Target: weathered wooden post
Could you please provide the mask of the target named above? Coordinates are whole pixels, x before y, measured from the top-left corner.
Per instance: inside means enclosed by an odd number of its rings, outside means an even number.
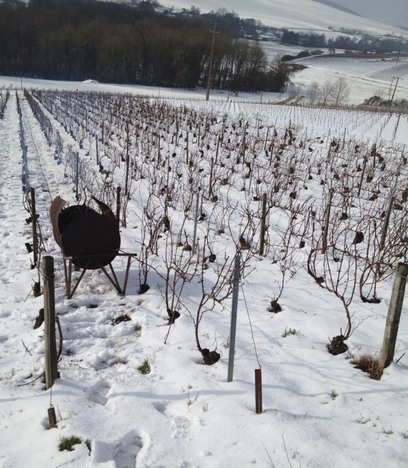
[[[129,186],[129,177],[130,159],[129,148],[130,144],[129,137],[129,122],[127,122],[126,125],[126,132],[127,136],[126,143],[126,162],[125,183],[125,195],[129,200],[129,189],[128,184]]]
[[[186,143],[186,164],[188,167],[189,163],[189,134],[187,130],[185,139]],[[178,129],[177,131],[177,140],[178,138]]]
[[[22,176],[22,180],[23,192],[27,194],[27,189],[29,185],[29,181],[28,162],[27,156],[28,148],[26,144],[25,146],[24,139],[24,135],[23,133],[21,138],[22,140],[23,159]]]
[[[75,179],[75,195],[76,201],[79,201],[79,179],[80,165],[79,152],[77,152],[76,155],[76,160]]]
[[[262,413],[263,409],[262,400],[262,372],[260,367],[259,369],[255,369],[255,405],[256,413],[258,414]]]
[[[118,224],[120,224],[120,220],[121,204],[121,188],[119,185],[116,190],[116,217]]]
[[[404,296],[408,272],[408,264],[400,263],[397,267],[395,275],[393,289],[386,322],[383,343],[379,358],[379,363],[380,369],[384,369],[386,367],[393,361],[398,331]]]
[[[43,261],[44,301],[44,315],[45,337],[45,372],[46,388],[48,389],[52,387],[55,381],[59,376],[57,366],[56,336],[55,331],[55,304],[54,281],[54,260],[52,256],[44,256]]]
[[[96,149],[96,161],[98,165],[99,163],[99,152],[98,141],[98,137],[97,135],[95,139]]]
[[[209,188],[209,194],[208,194],[210,201],[213,197],[213,191],[212,193],[213,187],[213,181],[214,163],[214,159],[212,156],[211,160],[210,171]]]
[[[362,187],[367,164],[368,156],[369,155],[365,154],[363,164],[360,180],[358,188],[357,196],[360,197]]]
[[[57,428],[57,421],[56,416],[55,409],[51,404],[50,407],[48,409],[48,421],[49,419],[48,429],[55,428]]]
[[[35,189],[31,187],[30,191],[31,199],[31,218],[32,226],[33,248],[33,259],[34,267],[37,266],[38,258],[38,248],[37,225],[36,203],[35,196]]]
[[[260,242],[259,255],[263,256],[264,254],[265,241],[266,227],[267,206],[267,197],[266,193],[264,193],[262,199],[262,208],[261,221],[261,225]]]

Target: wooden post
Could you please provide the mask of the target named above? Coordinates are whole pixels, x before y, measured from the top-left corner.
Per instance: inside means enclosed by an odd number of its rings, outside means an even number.
[[[158,165],[161,165],[161,147],[160,149],[161,142],[160,135],[158,135],[158,150],[157,154],[158,158]]]
[[[343,141],[343,146],[342,146],[344,149],[345,145],[347,131],[347,127],[344,128]],[[328,140],[329,142],[329,139]]]
[[[263,410],[262,405],[262,372],[260,368],[259,369],[255,369],[255,401],[256,413],[258,414],[262,413]]]
[[[397,337],[404,296],[408,272],[408,264],[399,263],[395,275],[393,289],[387,317],[382,348],[379,358],[379,364],[381,369],[385,368],[393,361]]]
[[[121,188],[119,185],[116,190],[116,215],[117,223],[120,224],[120,220],[121,202]]]
[[[360,197],[362,187],[364,179],[366,168],[368,156],[369,155],[365,154],[363,164],[361,176],[358,188],[358,191],[357,196]]]
[[[377,148],[376,143],[374,143],[371,150],[370,155],[373,156],[373,167],[375,167],[376,163]]]
[[[75,184],[75,189],[76,201],[79,201],[79,174],[80,168],[79,151],[76,155],[76,165]]]
[[[261,225],[260,242],[259,255],[264,255],[265,240],[266,228],[267,202],[267,197],[266,193],[264,193],[262,199],[262,206]]]
[[[59,377],[58,373],[57,364],[56,338],[55,331],[55,305],[54,282],[54,260],[52,256],[45,256],[43,259],[44,294],[44,315],[45,337],[45,372],[46,388],[48,389],[52,387],[55,380]]]
[[[219,150],[220,144],[222,140],[222,136],[219,136],[217,140],[216,150],[215,161],[217,165],[218,162]]]
[[[126,133],[127,131],[126,150],[126,164],[125,183],[125,195],[129,200],[129,191],[128,187],[129,171],[130,162],[129,149],[129,122],[127,122]]]
[[[48,429],[55,428],[57,428],[57,421],[56,417],[55,408],[51,405],[49,409],[48,410],[48,421],[49,419]]]
[[[23,161],[22,176],[22,180],[23,192],[27,194],[27,189],[29,185],[29,177],[28,166],[27,157],[28,147],[23,142]],[[22,135],[22,140],[24,140],[24,135]]]
[[[209,187],[209,191],[208,195],[210,200],[212,199],[213,195],[212,191],[213,185],[213,179],[214,163],[214,159],[213,157],[211,158],[210,169]]]
[[[38,248],[37,225],[36,203],[35,196],[35,189],[31,187],[30,191],[31,197],[31,214],[32,226],[33,248],[33,259],[34,267],[37,266],[38,258]]]
[[[96,161],[98,165],[99,163],[99,152],[98,141],[98,137],[97,135],[95,140],[96,148]]]
[[[240,270],[240,253],[237,253],[235,257],[235,266],[233,282],[233,287],[232,306],[231,317],[230,338],[229,355],[228,370],[228,374],[227,381],[231,382],[233,379],[234,357],[235,351],[236,325],[237,321],[238,295],[239,290]]]
[[[185,139],[186,143],[186,164],[188,167],[189,163],[189,134],[187,130]],[[178,134],[178,128],[177,130],[177,136]]]

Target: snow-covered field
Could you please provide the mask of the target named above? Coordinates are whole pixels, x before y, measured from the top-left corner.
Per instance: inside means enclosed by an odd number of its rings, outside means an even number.
[[[321,88],[326,82],[335,83],[340,77],[345,79],[350,92],[346,104],[357,105],[362,104],[365,100],[373,96],[379,96],[387,100],[394,90],[397,77],[399,80],[396,87],[395,99],[408,99],[408,58],[392,56],[388,58],[377,58],[368,54],[366,58],[345,56],[341,50],[335,56],[328,55],[326,50],[324,55],[314,56],[294,60],[293,63],[304,65],[306,68],[292,75],[289,90],[293,92],[293,88],[297,89],[297,94],[307,96],[311,83],[318,83]],[[262,46],[269,60],[273,61],[285,55],[296,55],[303,48],[286,46],[272,41],[262,43]]]
[[[35,94],[37,121],[17,79],[1,78],[0,108],[13,82],[0,124],[1,218],[0,283],[0,466],[5,468],[48,467],[209,467],[402,467],[408,464],[408,394],[406,305],[403,309],[394,361],[377,382],[350,363],[366,353],[376,357],[381,349],[396,261],[408,261],[404,243],[406,211],[408,116],[266,104],[269,97],[235,98],[219,95],[206,102],[203,93],[182,94],[161,89],[110,86],[102,84],[23,81],[24,87],[55,90]],[[121,228],[122,249],[139,254],[132,261],[126,296],[118,296],[105,276],[98,271],[87,272],[71,300],[66,298],[62,252],[54,240],[48,212],[52,200],[59,195],[75,206],[75,167],[81,167],[79,190],[82,203],[94,195],[115,208],[114,188],[124,184],[127,147],[131,157],[130,199],[126,207],[127,226]],[[32,329],[45,298],[33,296],[33,284],[43,282],[41,268],[32,268],[33,255],[24,245],[31,242],[31,224],[26,223],[28,200],[22,189],[21,128],[27,148],[29,185],[35,189],[41,236],[41,256],[54,256],[56,309],[63,337],[58,379],[50,391],[44,389],[44,328]],[[232,264],[242,236],[249,240],[251,248],[240,251],[245,267],[238,294],[238,320],[232,382],[227,380],[230,348],[231,295],[200,316],[198,338],[202,347],[219,352],[220,361],[208,367],[197,348],[194,328],[201,299],[211,290],[218,300],[226,290],[215,292],[214,287]],[[346,331],[347,319],[341,301],[326,288],[321,288],[307,271],[308,258],[321,240],[321,229],[330,189],[334,192],[329,239],[337,247],[310,264],[322,273],[328,286],[337,278],[346,299],[350,299],[352,332],[347,341],[349,352],[333,356],[326,350],[330,338]],[[358,280],[374,254],[392,262],[374,294],[380,304],[361,301]],[[383,218],[381,213],[393,195],[403,208],[393,209],[386,253],[376,251]],[[268,209],[265,255],[258,254],[262,193],[267,193]],[[255,414],[254,369],[262,369],[263,413]],[[199,186],[201,190],[196,254],[182,248],[193,241],[196,194]],[[59,442],[73,435],[82,440],[72,451],[58,451]],[[120,282],[124,281],[126,260],[119,256],[113,263]],[[149,291],[138,294],[144,267],[148,265]],[[155,239],[157,251],[141,259],[147,239]],[[58,428],[48,429],[47,409],[54,407]],[[168,325],[168,305],[181,312],[174,324]],[[366,239],[351,249],[352,236],[361,229]],[[279,297],[282,312],[269,312],[272,299]],[[151,373],[143,374],[137,369],[147,360]],[[171,222],[169,230],[159,223],[165,213]],[[203,260],[210,252],[216,255],[215,263]],[[338,221],[344,211],[350,215],[349,221]],[[370,295],[369,280],[362,290]],[[141,101],[129,93],[145,95]],[[166,301],[166,283],[171,287]],[[100,91],[125,94],[106,95]]]
[[[374,56],[363,58],[342,57],[341,54],[337,57],[329,56],[317,56],[298,59],[296,63],[302,63],[308,66],[319,68],[326,71],[328,70],[338,72],[347,73],[351,75],[380,80],[390,82],[393,77],[400,77],[402,81],[400,86],[404,86],[404,82],[408,77],[408,57],[403,57],[399,59],[395,56],[388,58],[377,58]]]
[[[323,83],[328,82],[334,83],[341,77],[345,78],[350,92],[347,102],[351,104],[361,104],[367,99],[373,96],[378,96],[388,100],[395,90],[395,99],[408,99],[408,57],[400,58],[397,63],[395,58],[385,60],[342,57],[340,54],[337,58],[322,56],[299,59],[295,61],[308,67],[298,72],[292,77],[292,81],[301,94],[307,90],[311,82]],[[397,77],[399,81],[395,82]]]

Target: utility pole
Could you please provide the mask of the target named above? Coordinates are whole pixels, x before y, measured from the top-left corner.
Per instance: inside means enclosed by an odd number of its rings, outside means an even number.
[[[398,83],[400,79],[399,77],[395,77],[396,81],[392,96],[391,95],[390,106],[391,106],[394,99],[398,84]]]
[[[388,93],[388,101],[392,100],[391,99],[392,91],[394,83],[394,78],[396,77],[392,77],[389,88]]]
[[[209,62],[208,73],[207,89],[206,96],[206,101],[210,100],[209,99],[211,85],[212,77],[212,73],[213,57],[214,51],[215,35],[220,32],[215,30],[217,25],[218,24],[214,23],[214,30],[210,30],[210,32],[213,35]]]

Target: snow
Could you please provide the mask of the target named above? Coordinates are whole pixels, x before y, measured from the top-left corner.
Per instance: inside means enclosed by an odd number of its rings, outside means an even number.
[[[162,2],[164,6],[190,10],[192,5],[199,8],[202,13],[224,9],[230,12],[234,12],[242,18],[253,18],[268,26],[279,28],[297,29],[322,33],[330,33],[331,29],[338,30],[343,29],[363,31],[374,34],[388,34],[407,35],[406,29],[388,24],[384,17],[381,22],[367,18],[367,13],[360,16],[349,13],[315,1],[307,0],[253,0],[249,1],[225,0],[221,4],[215,0],[203,0],[192,3],[188,0],[167,0]],[[392,14],[388,14],[386,20],[391,20]],[[390,3],[389,11],[394,11]]]
[[[295,73],[291,78],[291,82],[296,88],[299,95],[307,95],[307,90],[311,83],[316,82],[322,84],[326,82],[334,83],[341,77],[345,78],[350,94],[347,100],[347,104],[361,104],[367,99],[373,96],[379,96],[387,100],[395,89],[395,100],[408,99],[408,87],[407,83],[408,73],[408,59],[404,57],[397,60],[393,58],[379,60],[373,57],[361,58],[346,57],[339,53],[337,56],[325,55],[309,57],[295,60],[294,62],[308,67]],[[270,57],[273,57],[273,46],[267,50]],[[400,79],[397,83],[396,78]]]
[[[408,77],[408,58],[404,57],[397,60],[396,57],[384,58],[376,58],[375,56],[364,58],[360,58],[345,57],[340,55],[336,57],[322,55],[298,59],[296,63],[302,63],[307,66],[318,67],[322,70],[339,71],[354,75],[386,81],[391,81],[392,77],[397,76],[404,80]]]
[[[194,312],[200,297],[200,287],[194,280],[187,284],[181,295],[187,307],[173,326],[168,327],[164,290],[164,243],[170,234],[161,233],[160,250],[149,276],[150,290],[138,295],[138,262],[133,259],[126,296],[119,296],[102,273],[89,271],[71,299],[66,298],[62,254],[53,237],[48,212],[51,201],[58,195],[75,205],[72,179],[66,175],[68,165],[55,159],[55,146],[48,143],[20,88],[20,79],[1,77],[0,87],[11,90],[4,116],[0,121],[1,222],[0,275],[0,466],[5,468],[48,467],[143,468],[152,467],[206,468],[290,466],[343,468],[347,467],[398,468],[407,465],[408,424],[407,321],[405,304],[400,323],[395,359],[378,382],[352,366],[350,356],[377,355],[381,348],[392,285],[392,276],[379,285],[380,304],[363,303],[356,293],[352,305],[354,331],[348,341],[349,353],[333,356],[325,349],[329,339],[345,327],[345,315],[339,300],[316,284],[305,270],[306,250],[297,249],[293,259],[296,271],[282,292],[282,313],[274,314],[266,310],[278,287],[283,254],[279,247],[287,227],[288,211],[273,207],[269,220],[269,237],[278,246],[263,257],[255,255],[247,265],[238,296],[238,318],[233,380],[228,383],[231,297],[206,314],[200,327],[201,344],[222,354],[219,362],[207,367],[196,348],[193,323],[187,309]],[[214,93],[208,103],[204,99],[205,93],[99,84],[38,81],[23,78],[25,88],[79,91],[77,96],[89,91],[144,95],[154,102],[214,115],[238,129],[240,120],[248,121],[248,138],[274,124],[280,137],[290,124],[298,138],[309,142],[315,164],[326,161],[328,145],[334,137],[370,147],[375,142],[388,162],[407,154],[408,122],[407,116],[271,105],[259,102],[259,95],[233,98]],[[55,257],[56,311],[63,331],[63,353],[58,366],[60,375],[51,390],[45,390],[41,377],[44,367],[44,328],[32,329],[45,298],[32,296],[33,283],[42,279],[24,245],[31,240],[31,224],[27,224],[26,198],[22,190],[22,157],[17,97],[20,102],[25,139],[28,150],[29,183],[35,190],[44,254]],[[228,190],[219,192],[236,206],[227,219],[206,201],[204,210],[227,228],[225,233],[214,238],[212,246],[219,259],[226,253],[232,260],[238,233],[244,225],[246,205],[243,174],[238,173]],[[122,247],[139,252],[142,215],[149,188],[148,178],[137,180],[128,210],[128,226],[121,229]],[[67,147],[75,148],[97,182],[102,178],[96,168],[94,142],[86,135],[81,147],[51,113],[44,111]],[[310,196],[317,212],[323,204],[324,194],[318,178],[303,191],[299,202],[310,203]],[[263,412],[255,413],[254,370],[262,368]],[[83,439],[72,451],[58,451],[59,441],[72,435]],[[182,211],[171,210],[172,229],[177,236],[183,221]],[[163,154],[182,154],[169,137],[163,140]],[[125,259],[118,258],[113,262],[120,281],[124,281]],[[48,429],[48,408],[55,408],[58,428]],[[200,241],[216,228],[206,231],[206,220],[197,227]],[[216,280],[216,271],[210,266],[205,275],[207,285]],[[144,376],[137,369],[147,359],[152,371]],[[214,157],[216,145],[211,139],[204,158]],[[190,217],[184,227],[190,237],[193,223]],[[131,320],[115,324],[115,319],[126,314]],[[119,167],[111,176],[120,178],[124,171]],[[190,142],[193,155],[201,149]],[[152,171],[145,162],[142,171]],[[406,182],[406,171],[399,182]]]

